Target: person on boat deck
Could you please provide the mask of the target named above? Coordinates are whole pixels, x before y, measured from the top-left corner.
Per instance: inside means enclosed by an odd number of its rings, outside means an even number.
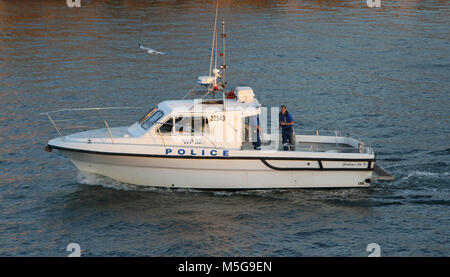
[[[252,140],[253,144],[253,148],[256,150],[260,150],[261,148],[261,137],[260,139],[261,131],[259,116],[258,115],[254,115],[249,117],[249,122],[251,133]]]
[[[281,111],[279,115],[279,127],[281,130],[283,147],[284,151],[292,150],[293,152],[295,149],[295,134],[292,127],[294,125],[294,121],[292,116],[287,110],[285,105],[281,105]]]

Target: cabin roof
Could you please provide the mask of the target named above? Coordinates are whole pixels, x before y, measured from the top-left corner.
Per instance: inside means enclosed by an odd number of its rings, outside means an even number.
[[[255,114],[259,113],[259,103],[255,98],[255,101],[246,103],[239,102],[233,99],[224,99],[226,100],[218,99],[189,99],[187,100],[167,100],[162,102],[157,106],[167,112],[171,112],[175,110],[179,110],[181,112],[190,110],[191,111],[207,111],[209,108],[218,110],[223,111],[225,106],[225,111],[241,111],[247,114]],[[223,101],[226,101],[224,106]]]

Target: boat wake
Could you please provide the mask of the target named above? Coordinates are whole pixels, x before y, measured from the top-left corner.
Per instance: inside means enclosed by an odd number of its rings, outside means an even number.
[[[432,172],[416,170],[411,172],[404,177],[404,179],[417,178],[435,179],[438,178],[447,178],[450,176],[450,172]]]
[[[101,175],[95,174],[90,173],[78,172],[77,179],[78,183],[86,185],[96,186],[100,186],[105,188],[118,190],[129,191],[154,191],[158,189],[153,187],[145,187],[124,183],[118,181]]]

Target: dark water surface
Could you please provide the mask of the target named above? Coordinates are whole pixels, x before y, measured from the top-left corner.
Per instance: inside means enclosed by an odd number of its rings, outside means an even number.
[[[0,256],[67,256],[66,245],[72,242],[80,244],[84,256],[258,256],[367,256],[366,248],[369,243],[379,243],[382,256],[450,256],[450,250],[450,124],[450,22],[448,1],[382,1],[382,8],[368,8],[365,1],[222,1],[221,15],[228,28],[227,52],[230,86],[250,85],[263,105],[271,106],[286,104],[298,123],[297,130],[340,130],[357,135],[374,147],[379,163],[398,178],[393,183],[381,182],[368,189],[317,190],[313,189],[224,192],[185,190],[141,189],[92,176],[82,177],[71,163],[57,152],[43,152],[43,145],[58,134],[41,112],[65,108],[123,106],[152,106],[163,100],[180,98],[192,87],[198,75],[207,75],[215,4],[211,1],[82,1],[82,8],[69,10],[64,1],[0,1]],[[149,55],[137,47],[138,42],[164,52],[168,55]]]

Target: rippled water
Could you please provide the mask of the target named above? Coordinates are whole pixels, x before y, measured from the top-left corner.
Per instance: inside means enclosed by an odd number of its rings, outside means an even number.
[[[221,17],[227,22],[228,81],[232,85],[250,85],[259,99],[266,106],[286,104],[299,125],[296,130],[340,130],[357,135],[374,147],[379,163],[398,178],[393,182],[377,183],[371,189],[307,190],[216,191],[141,189],[96,176],[81,176],[70,162],[57,152],[43,152],[43,145],[57,134],[40,112],[64,108],[111,106],[152,106],[165,99],[181,97],[191,88],[197,76],[206,74],[209,68],[210,39],[215,6],[212,1],[82,1],[82,9],[68,9],[63,1],[0,1],[0,256],[65,256],[67,243],[80,243],[83,255],[134,256],[365,256],[368,243],[379,243],[382,256],[449,256],[450,158],[449,102],[450,72],[449,1],[381,1],[382,8],[368,8],[365,1],[222,1]],[[140,43],[169,54],[149,55],[137,47]]]

